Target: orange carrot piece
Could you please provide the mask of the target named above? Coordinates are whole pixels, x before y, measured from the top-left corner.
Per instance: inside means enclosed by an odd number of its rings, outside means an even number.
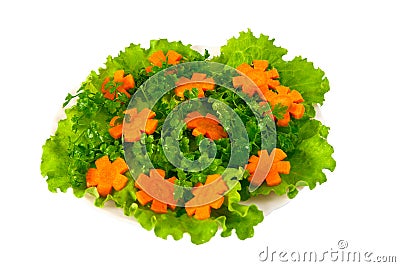
[[[221,178],[221,175],[219,174],[211,174],[213,175],[208,175],[206,180],[205,185],[210,184],[217,180]]]
[[[289,113],[296,119],[299,119],[303,117],[305,110],[305,109],[304,105],[295,103],[293,103],[289,109]]]
[[[207,75],[202,73],[193,73],[192,76],[191,80],[194,81],[201,81],[205,79],[206,79]]]
[[[122,158],[118,157],[112,164],[113,164],[113,167],[117,169],[120,173],[124,173],[128,171],[129,168],[128,167],[127,163]]]
[[[288,126],[290,121],[290,115],[287,111],[284,115],[285,116],[281,119],[278,119],[277,122],[277,126],[284,127]]]
[[[300,103],[304,101],[304,100],[301,94],[296,90],[291,90],[289,94],[290,98],[292,99],[294,103]]]
[[[291,114],[295,119],[299,119],[303,116],[305,111],[305,107],[301,104],[304,100],[299,92],[295,90],[291,90],[287,87],[280,85],[276,87],[276,93],[270,94],[268,98],[270,104],[272,109],[274,109],[276,105],[280,104],[287,107],[286,113],[284,114],[284,118],[277,120],[277,125],[283,127],[288,126],[290,119]]]
[[[280,184],[281,182],[281,178],[279,174],[280,173],[273,171],[275,172],[273,172],[269,175],[266,177],[266,182],[268,186],[275,186]]]
[[[291,98],[287,95],[277,95],[269,101],[269,102],[273,109],[276,105],[281,104],[281,105],[289,108],[290,107],[292,103]]]
[[[150,208],[152,210],[157,213],[167,213],[167,204],[164,203],[154,199],[152,202],[152,204]]]
[[[290,170],[291,166],[289,161],[280,161],[276,163],[277,169],[278,169],[280,173],[285,174],[289,174],[290,172]]]
[[[207,76],[206,74],[200,73],[193,73],[191,79],[189,79],[185,77],[180,77],[176,83],[177,87],[175,89],[175,94],[181,98],[184,98],[184,92],[187,90],[191,91],[194,87],[198,89],[198,97],[204,97],[204,91],[210,90],[214,90],[215,86],[215,83],[213,78],[206,78]]]
[[[208,175],[204,187],[201,183],[196,187],[192,190],[194,197],[187,202],[186,201],[185,207],[187,214],[199,220],[203,220],[209,218],[211,214],[211,208],[216,209],[220,208],[224,201],[223,193],[229,189],[225,183],[222,179],[221,175],[217,174],[212,175]]]
[[[253,70],[253,69],[249,64],[245,63],[244,63],[240,65],[236,68],[236,69],[241,72],[245,74],[251,73]]]
[[[213,140],[217,140],[219,139],[228,137],[227,133],[219,123],[216,117],[208,113],[205,117],[198,112],[190,112],[185,119],[186,125],[188,129],[193,129],[192,135],[197,136],[201,134]]]
[[[253,60],[253,67],[246,63],[241,64],[236,68],[240,73],[238,74],[243,74],[248,77],[244,79],[233,77],[233,84],[236,89],[241,86],[243,91],[250,96],[253,96],[255,92],[259,93],[261,98],[262,94],[267,100],[268,98],[269,88],[275,89],[279,84],[279,80],[274,80],[279,78],[278,72],[274,69],[266,71],[268,67],[268,60]],[[248,79],[252,80],[255,84],[249,83]],[[259,91],[261,91],[261,95]]]
[[[275,79],[279,78],[279,74],[277,70],[278,69],[274,69],[274,68],[272,69],[267,71],[266,74],[268,79]]]
[[[269,62],[266,60],[253,60],[253,63],[254,69],[264,71],[268,68]]]
[[[275,89],[278,94],[278,96],[281,95],[288,95],[290,92],[290,88],[285,86],[279,85],[281,86],[279,86]],[[292,98],[290,96],[290,95],[288,97]]]
[[[112,127],[116,126],[116,121],[121,118],[118,116],[114,116],[110,121],[109,125]]]
[[[90,187],[97,186],[99,178],[98,173],[95,168],[90,168],[87,173],[86,176],[87,186]]]
[[[145,133],[148,134],[153,134],[157,128],[158,124],[158,120],[152,119],[148,119],[146,124]]]
[[[119,83],[123,83],[124,81],[124,77],[123,79],[124,74],[124,70],[117,70],[116,72],[115,70],[114,77],[114,81]]]
[[[146,108],[138,113],[136,107],[129,113],[130,117],[130,121],[125,121],[124,128],[124,140],[127,142],[134,142],[140,140],[141,134],[146,132],[147,123],[149,123],[147,134],[154,133],[156,125],[154,124],[159,121],[154,119],[149,119],[149,117],[147,116],[154,117],[155,113],[150,110]]]
[[[124,78],[123,85],[122,84],[123,89],[127,90],[133,88],[134,88],[135,84],[133,77],[130,73],[129,75],[128,75]]]
[[[275,186],[281,184],[281,179],[280,174],[290,174],[290,161],[283,161],[287,156],[285,152],[278,148],[274,148],[270,155],[266,150],[262,150],[258,152],[258,156],[251,155],[249,162],[246,167],[250,174],[249,180],[253,185],[260,186],[265,180],[268,186]],[[258,169],[262,172],[266,172],[268,170],[262,168],[266,168],[270,167],[269,171],[265,177],[259,176],[255,177],[254,175]]]
[[[154,52],[151,56],[150,54],[149,60],[152,64],[158,67],[162,67],[162,63],[166,61],[166,58],[162,50],[161,50]]]
[[[153,67],[154,66],[161,67],[165,61],[168,65],[174,65],[178,64],[181,60],[182,59],[182,55],[173,50],[169,50],[165,56],[164,52],[161,50],[159,50],[150,55],[148,59],[152,65],[145,68],[145,70],[147,73],[151,72]]]
[[[283,118],[277,120],[277,125],[281,127],[285,127],[289,125],[291,115],[296,119],[300,119],[304,115],[305,109],[303,105],[301,104],[304,100],[300,93],[297,91],[281,85],[278,79],[279,75],[278,71],[274,68],[267,70],[268,66],[268,60],[253,60],[252,64],[253,67],[246,63],[241,64],[236,68],[243,76],[232,77],[232,83],[235,88],[241,87],[243,92],[252,97],[257,92],[263,100],[267,100],[271,106],[272,111],[278,104],[288,107],[285,114],[283,114]],[[249,82],[250,78],[254,83]]]
[[[115,126],[109,129],[109,133],[114,139],[118,139],[122,137],[123,125],[121,124],[116,126]]]
[[[273,157],[273,162],[279,162],[286,158],[287,156],[285,152],[283,150],[279,149],[274,149],[271,154],[271,157]],[[259,150],[258,155],[262,154],[261,153]]]
[[[125,90],[127,90],[135,87],[135,83],[132,75],[130,74],[124,77],[124,70],[118,70],[114,73],[113,82],[116,83],[123,83],[115,89],[117,91],[124,94],[129,98],[132,96]],[[104,97],[114,101],[115,98],[117,93],[116,92],[110,93],[110,88],[105,88],[106,84],[110,82],[110,78],[108,76],[103,82],[101,88],[101,92],[103,93]]]
[[[160,169],[151,169],[150,172],[150,176],[141,173],[135,183],[135,187],[141,190],[136,192],[136,196],[138,200],[141,205],[145,205],[152,202],[150,209],[157,213],[166,213],[168,207],[175,210],[176,204],[175,206],[176,201],[173,196],[174,192],[174,188],[173,185],[177,177],[172,177],[168,179],[164,180],[165,175],[165,171]],[[166,199],[169,203],[164,203],[158,199]],[[142,189],[145,188],[150,194],[154,194],[155,198]]]
[[[153,198],[143,191],[137,191],[136,193],[136,197],[138,201],[141,205],[146,205],[146,204],[151,202],[153,199]]]
[[[128,170],[128,166],[122,158],[117,158],[112,164],[107,156],[103,156],[95,161],[96,168],[90,168],[87,172],[86,177],[86,181],[87,187],[92,187],[96,186],[98,192],[100,196],[104,197],[111,193],[112,187],[117,191],[123,189],[128,181],[127,177],[122,174]]]
[[[128,181],[128,178],[125,176],[121,174],[116,174],[116,175],[112,183],[112,187],[117,191],[119,191],[123,189]]]
[[[167,63],[171,65],[175,65],[179,63],[179,62],[182,58],[182,55],[181,55],[175,51],[173,50],[169,50],[167,53],[166,58],[167,56]]]
[[[122,123],[116,126],[116,122],[120,117],[114,117],[110,122],[111,129],[110,127],[109,131],[110,135],[115,139],[120,139],[124,134],[124,141],[129,142],[134,142],[139,140],[142,133],[150,134],[154,133],[158,125],[158,120],[153,119],[157,114],[146,108],[138,113],[136,107],[125,111],[124,113],[129,117],[129,121],[124,119],[124,128]]]

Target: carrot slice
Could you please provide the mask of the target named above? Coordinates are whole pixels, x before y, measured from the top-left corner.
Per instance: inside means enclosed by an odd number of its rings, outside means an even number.
[[[174,65],[178,64],[181,60],[182,59],[182,55],[173,50],[169,50],[165,56],[164,52],[161,50],[159,50],[150,55],[148,59],[153,66],[148,66],[148,67],[144,68],[147,73],[151,72],[153,67],[154,66],[161,67],[165,61],[168,65]]]
[[[109,129],[109,133],[114,139],[118,139],[122,137],[123,125],[121,124],[116,126],[115,126]]]
[[[291,90],[287,87],[279,85],[275,88],[276,92],[270,94],[268,97],[269,104],[271,105],[272,110],[279,104],[287,107],[286,113],[285,113],[283,118],[277,120],[277,125],[283,127],[288,126],[290,120],[290,116],[296,119],[299,119],[303,117],[305,110],[304,104],[301,104],[304,100],[299,92],[295,90]]]
[[[121,118],[118,116],[114,116],[110,121],[109,125],[113,127],[116,125],[116,121]]]
[[[280,85],[279,80],[275,80],[280,77],[276,69],[266,70],[269,64],[267,60],[252,60],[253,67],[246,63],[240,65],[236,68],[240,73],[238,74],[244,74],[248,78],[241,78],[233,77],[233,84],[235,88],[242,87],[243,92],[249,95],[249,96],[253,96],[257,91],[261,97],[263,96],[268,100],[268,93],[270,88],[273,89]],[[254,83],[249,82],[249,79],[253,81]],[[259,92],[261,90],[262,96]]]
[[[117,83],[123,83],[115,89],[117,91],[124,94],[129,98],[132,96],[125,90],[128,90],[135,87],[135,83],[132,75],[130,74],[124,77],[124,70],[118,70],[116,71],[115,71],[113,79],[114,85]],[[110,78],[106,77],[102,84],[101,89],[102,94],[103,93],[104,97],[114,101],[115,98],[117,93],[115,92],[111,93],[110,90],[112,88],[105,88],[108,83],[110,82]]]
[[[140,140],[141,134],[144,133],[149,134],[153,134],[157,128],[158,124],[158,120],[152,118],[156,117],[156,113],[146,108],[138,113],[136,108],[125,110],[125,114],[130,118],[126,120],[124,117],[124,128],[122,123],[117,125],[116,126],[116,121],[121,117],[113,117],[110,123],[111,128],[109,130],[110,135],[115,139],[120,139],[124,134],[124,142],[134,142]]]
[[[267,69],[269,64],[270,63],[266,60],[253,60],[253,63],[254,69],[263,71]]]
[[[293,103],[288,111],[295,119],[299,119],[303,117],[305,110],[305,109],[304,105],[295,103]]]
[[[160,50],[155,52],[149,57],[149,61],[154,65],[158,67],[162,67],[162,63],[166,61],[166,58],[162,50]]]
[[[158,124],[158,120],[152,119],[148,119],[146,124],[145,133],[148,134],[153,134],[157,128]]]
[[[222,194],[228,190],[227,186],[223,180],[220,174],[214,174],[212,175],[208,175],[205,184],[200,184],[192,190],[193,198],[186,202],[185,207],[187,214],[199,220],[203,220],[209,218],[211,214],[211,208],[216,209],[220,208],[224,202],[224,198]]]
[[[192,134],[193,136],[197,136],[201,134],[213,140],[217,140],[219,139],[228,137],[228,135],[221,125],[219,123],[216,117],[208,113],[205,117],[198,112],[190,112],[185,119],[186,125],[188,129],[193,129]]]
[[[290,174],[290,161],[283,161],[287,156],[285,152],[278,148],[274,148],[270,155],[266,150],[262,150],[258,152],[258,156],[253,155],[250,157],[249,162],[246,167],[250,174],[249,180],[253,185],[260,186],[265,180],[268,186],[275,186],[281,184],[281,179],[280,174]],[[265,177],[259,175],[255,176],[258,167],[262,173],[263,172],[262,168],[266,168],[266,167],[270,166],[269,171]]]
[[[172,177],[168,179],[164,180],[165,175],[165,171],[160,169],[151,169],[149,176],[141,173],[135,183],[135,187],[139,189],[136,193],[136,197],[141,205],[145,205],[151,202],[150,209],[157,213],[166,213],[168,207],[171,209],[175,209],[176,205],[175,206],[176,201],[174,198],[174,183],[177,177]],[[165,200],[169,203],[165,203],[160,200]]]
[[[114,77],[114,81],[116,82],[123,83],[124,81],[124,77],[123,79],[124,74],[124,70],[117,70],[116,72],[115,70]]]
[[[138,201],[141,205],[146,205],[146,204],[151,202],[153,199],[153,198],[143,191],[139,191],[137,192],[136,193],[136,197]]]
[[[169,50],[167,53],[166,58],[167,56],[168,60],[167,63],[171,65],[176,65],[174,64],[180,63],[178,62],[182,59],[182,55],[181,55],[175,51],[173,50]]]
[[[177,87],[175,89],[175,94],[181,98],[184,98],[184,92],[188,90],[190,91],[194,88],[197,88],[198,92],[198,97],[203,97],[205,96],[204,91],[210,90],[214,90],[215,86],[215,83],[213,78],[207,78],[207,75],[202,73],[193,73],[191,79],[189,79],[185,77],[180,77],[176,83]]]
[[[128,181],[127,177],[123,175],[128,169],[126,162],[121,158],[117,158],[112,164],[107,156],[103,156],[95,161],[96,168],[90,168],[87,172],[86,177],[86,181],[87,187],[92,187],[96,186],[98,192],[100,196],[104,197],[111,193],[112,187],[117,191],[123,189]]]

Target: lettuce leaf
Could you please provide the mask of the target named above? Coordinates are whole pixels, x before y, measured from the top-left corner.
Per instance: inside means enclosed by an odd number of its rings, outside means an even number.
[[[120,109],[125,109],[117,102],[113,102],[104,98],[100,92],[101,85],[106,77],[112,77],[115,71],[119,69],[124,69],[126,73],[132,73],[135,77],[139,77],[141,71],[147,63],[147,56],[144,49],[137,45],[132,44],[124,50],[120,52],[118,56],[113,58],[109,56],[105,64],[106,68],[100,68],[98,73],[92,71],[85,82],[83,82],[75,97],[77,97],[77,103],[73,106],[64,110],[68,118],[60,121],[55,134],[48,139],[43,146],[43,151],[41,165],[41,172],[43,177],[47,177],[47,181],[49,190],[56,193],[57,189],[65,193],[69,187],[73,188],[75,196],[82,197],[85,193],[86,185],[85,174],[88,168],[93,165],[94,161],[98,158],[104,155],[109,155],[112,159],[123,154],[121,142],[113,139],[108,133],[108,122],[115,114],[109,111]],[[70,93],[67,97],[65,106],[73,97]],[[93,151],[101,151],[96,153]]]
[[[225,237],[230,236],[234,229],[239,239],[243,240],[250,237],[254,236],[254,226],[262,222],[264,218],[263,212],[258,209],[256,205],[253,204],[248,206],[239,203],[241,199],[239,192],[241,189],[241,184],[237,183],[235,187],[230,190],[226,195],[226,199],[224,208],[228,209],[225,211],[228,215],[223,218],[219,218],[223,230],[221,236]]]
[[[220,209],[212,211],[212,217],[205,220],[198,220],[188,216],[185,212],[183,208],[177,208],[178,211],[173,212],[169,211],[165,214],[157,214],[145,207],[138,207],[134,208],[131,213],[137,220],[143,228],[150,230],[154,229],[156,236],[166,239],[171,236],[176,240],[181,239],[186,232],[190,235],[192,243],[197,244],[202,244],[209,241],[218,231],[221,227],[221,237],[231,236],[233,229],[240,240],[252,237],[254,234],[254,226],[262,222],[264,217],[262,212],[254,205],[247,206],[239,204],[240,198],[238,191],[240,188],[240,183],[237,183],[237,186],[226,195],[224,204]]]
[[[327,181],[324,169],[332,171],[335,169],[336,163],[332,156],[334,149],[327,141],[327,137],[329,128],[325,126],[320,122],[316,120],[312,120],[305,123],[300,129],[297,134],[298,139],[296,144],[294,150],[286,154],[288,155],[287,159],[291,165],[291,169],[289,174],[281,174],[282,183],[277,186],[267,186],[264,184],[251,194],[254,195],[258,195],[260,194],[267,195],[272,191],[279,195],[287,193],[289,198],[295,197],[298,192],[297,187],[302,186],[307,186],[311,189],[315,188],[317,184],[321,184]]]
[[[247,32],[240,32],[238,39],[234,37],[229,39],[226,45],[221,47],[220,52],[220,56],[216,57],[211,61],[222,63],[228,65],[232,67],[236,67],[242,63],[246,63],[251,64],[253,59],[259,59],[268,60],[273,67],[276,64],[283,62],[282,58],[288,51],[284,48],[278,47],[274,45],[274,39],[270,39],[268,36],[261,34],[259,38],[255,37],[249,29]]]
[[[115,57],[108,56],[106,63],[105,62],[106,67],[105,69],[101,68],[99,70],[101,83],[106,77],[112,77],[115,71],[123,69],[126,73],[130,73],[136,78],[143,68],[145,68],[148,64],[147,55],[144,49],[139,46],[141,45],[131,44],[127,47],[126,47],[124,51],[120,51],[119,56]]]
[[[159,50],[161,50],[166,54],[169,50],[173,50],[182,55],[184,60],[187,61],[200,61],[205,60],[205,57],[198,52],[192,49],[190,45],[185,45],[180,41],[173,41],[171,42],[166,39],[162,39],[158,40],[154,40],[150,41],[150,47],[146,52],[148,56],[155,52]]]
[[[208,241],[219,232],[222,237],[230,236],[234,231],[239,239],[251,238],[254,234],[254,227],[264,220],[263,212],[254,205],[242,205],[241,201],[259,194],[267,195],[273,192],[279,195],[287,194],[291,198],[296,197],[298,186],[308,186],[312,189],[326,181],[325,170],[333,171],[337,162],[332,158],[333,148],[327,141],[329,128],[313,118],[315,114],[314,105],[323,103],[325,93],[329,91],[329,83],[323,71],[301,57],[288,61],[282,59],[288,50],[274,45],[274,39],[262,34],[257,37],[249,30],[230,40],[221,49],[221,55],[210,60],[235,67],[245,62],[250,63],[255,59],[267,59],[271,66],[277,68],[280,75],[281,84],[297,90],[304,96],[306,111],[302,119],[291,121],[288,127],[277,127],[277,146],[285,151],[291,164],[291,174],[281,175],[283,181],[280,185],[271,187],[264,184],[251,194],[248,190],[247,172],[243,177],[243,169],[230,168],[226,173],[224,180],[234,186],[225,196],[224,204],[218,210],[212,210],[210,219],[198,220],[187,215],[184,207],[178,207],[173,211],[169,210],[166,214],[157,214],[150,210],[149,205],[143,206],[138,204],[132,173],[125,173],[129,180],[126,186],[120,191],[114,191],[105,198],[100,196],[95,187],[87,188],[85,175],[89,167],[94,167],[95,159],[107,154],[111,159],[124,155],[121,141],[113,139],[108,133],[108,123],[113,116],[121,115],[127,104],[122,101],[106,101],[99,90],[106,77],[112,77],[116,70],[123,69],[126,74],[132,74],[138,87],[154,73],[147,74],[143,69],[150,64],[147,58],[153,52],[161,50],[165,53],[169,50],[174,50],[183,56],[183,61],[202,61],[207,59],[207,55],[202,55],[181,42],[171,42],[165,39],[151,41],[148,50],[132,43],[115,57],[108,56],[104,68],[99,68],[98,72],[92,71],[75,96],[68,94],[66,104],[74,97],[78,99],[75,105],[65,110],[67,118],[59,122],[56,132],[43,145],[42,161],[40,166],[42,175],[47,178],[48,187],[51,192],[65,192],[71,187],[76,196],[93,195],[95,206],[102,207],[109,201],[114,202],[117,207],[121,208],[126,216],[133,216],[143,228],[154,231],[156,236],[166,239],[170,236],[179,241],[187,232],[194,244],[202,244]],[[231,147],[227,138],[216,141],[219,154],[207,170],[202,173],[185,174],[182,170],[178,170],[168,162],[162,151],[159,132],[141,140],[146,143],[147,151],[156,167],[166,170],[169,177],[176,176],[184,186],[204,181],[207,174],[222,173],[225,169]],[[246,128],[250,137],[250,150],[253,155],[258,151],[258,126],[248,109],[233,92],[227,92],[223,87],[207,93],[207,95],[232,106],[243,121],[247,121]],[[195,157],[202,136],[192,139],[191,134],[183,133],[180,140],[181,148],[187,157]],[[182,101],[169,94],[155,107],[157,115],[163,117]],[[163,68],[154,68],[157,72]]]
[[[315,69],[313,63],[309,62],[299,56],[288,62],[282,61],[278,62],[273,66],[278,69],[280,76],[280,83],[292,89],[299,91],[302,95],[306,103],[313,104],[323,104],[324,99],[324,95],[328,92],[330,88],[328,79],[325,77],[325,73],[319,68]]]
[[[66,111],[68,118],[58,121],[58,127],[54,135],[47,139],[43,147],[43,151],[40,168],[42,176],[47,177],[48,189],[52,192],[57,192],[57,188],[62,192],[66,192],[71,186],[71,180],[69,176],[68,167],[71,159],[68,154],[69,139],[73,134],[71,130],[72,124],[71,120],[73,112],[72,109]]]
[[[251,64],[254,59],[268,60],[271,67],[278,69],[281,84],[297,90],[303,95],[306,110],[305,114],[301,120],[292,120],[288,127],[277,127],[277,146],[285,151],[288,155],[287,159],[291,164],[291,172],[287,175],[281,175],[282,183],[277,186],[270,187],[264,184],[254,192],[248,192],[247,181],[242,181],[242,189],[240,193],[244,198],[260,194],[268,195],[272,191],[279,195],[286,194],[291,198],[295,197],[298,191],[297,186],[309,186],[311,190],[317,185],[326,181],[325,168],[333,172],[336,162],[332,157],[333,149],[327,141],[328,128],[322,125],[319,121],[312,119],[315,115],[314,104],[323,104],[325,93],[329,91],[329,82],[320,68],[316,69],[312,63],[300,57],[296,57],[290,61],[286,61],[281,58],[287,53],[286,49],[274,45],[274,40],[262,34],[257,39],[249,29],[248,31],[240,33],[238,38],[231,38],[226,45],[221,47],[221,55],[211,60],[235,67],[245,62]]]

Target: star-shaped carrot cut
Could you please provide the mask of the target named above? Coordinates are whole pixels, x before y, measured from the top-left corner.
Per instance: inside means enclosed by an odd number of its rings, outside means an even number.
[[[176,201],[174,198],[174,183],[177,177],[172,177],[168,179],[164,179],[165,175],[165,171],[160,169],[151,169],[149,176],[141,173],[135,183],[135,187],[139,189],[136,193],[137,199],[141,205],[145,205],[151,202],[152,203],[150,209],[157,213],[166,213],[168,207],[174,210],[176,206]]]
[[[265,180],[268,186],[275,186],[281,184],[281,178],[279,174],[289,174],[290,170],[290,161],[283,161],[287,156],[284,151],[278,148],[274,148],[271,154],[268,154],[267,150],[262,150],[258,152],[258,156],[252,155],[250,158],[246,168],[250,173],[249,181],[250,181],[252,185],[257,186],[261,185]],[[259,173],[263,174],[267,173],[267,176],[261,175]],[[270,170],[266,169],[270,167]]]
[[[220,208],[224,202],[224,198],[223,193],[229,189],[226,184],[222,179],[221,174],[215,174],[211,175],[208,175],[206,181],[204,185],[200,183],[192,190],[193,198],[186,202],[185,207],[186,211],[189,216],[194,216],[195,219],[201,220],[209,218],[211,214],[211,208],[216,209]]]
[[[177,82],[176,83],[177,87],[175,89],[175,94],[181,98],[184,98],[184,92],[188,90],[190,91],[194,88],[197,88],[198,92],[198,97],[204,97],[204,91],[210,90],[214,90],[215,86],[215,83],[213,78],[207,78],[207,75],[202,73],[193,73],[191,79],[184,77],[179,78]]]
[[[128,178],[122,174],[128,171],[128,167],[126,163],[122,158],[117,158],[113,163],[109,160],[108,156],[103,156],[95,161],[96,168],[90,168],[87,173],[86,176],[87,187],[92,187],[96,186],[98,192],[100,196],[105,197],[111,193],[112,187],[117,191],[123,189],[128,181]]]
[[[142,133],[153,134],[157,128],[158,120],[154,118],[157,114],[149,109],[145,108],[138,113],[136,108],[132,109],[127,109],[124,113],[128,115],[124,119],[124,123],[115,123],[121,118],[117,116],[110,121],[110,126],[113,127],[109,129],[109,132],[112,137],[116,139],[121,138],[122,134],[124,135],[124,142],[132,142],[139,141]]]
[[[283,86],[276,86],[276,92],[270,94],[269,98],[269,102],[272,109],[279,104],[288,108],[286,111],[283,118],[277,120],[277,126],[288,126],[290,120],[290,116],[296,119],[300,119],[304,115],[305,109],[304,105],[301,104],[304,100],[302,96],[299,92],[295,90],[291,90],[287,87]]]
[[[110,78],[108,77],[104,80],[102,84],[101,91],[103,93],[104,97],[113,100],[116,98],[117,92],[123,93],[124,94],[129,98],[132,96],[126,91],[132,88],[134,88],[135,84],[133,77],[131,74],[124,76],[124,70],[117,70],[114,74],[113,80],[114,84],[115,85],[109,86],[107,88],[107,84],[110,82]],[[111,92],[111,88],[117,84],[118,83],[123,83],[117,87],[114,92]]]
[[[185,119],[186,124],[188,129],[193,129],[192,134],[193,136],[197,136],[201,134],[204,136],[209,138],[213,140],[217,140],[222,138],[226,138],[228,136],[224,128],[220,125],[218,120],[214,115],[208,114],[205,116],[196,111],[188,114]]]
[[[165,62],[169,65],[174,65],[179,64],[182,58],[182,55],[173,50],[169,50],[165,56],[164,52],[161,50],[159,50],[150,55],[148,59],[152,65],[153,66],[149,66],[145,69],[147,73],[151,72],[154,65],[161,68],[164,62]]]
[[[242,87],[242,91],[252,97],[257,91],[260,97],[264,97],[268,100],[269,89],[275,89],[280,84],[278,78],[279,78],[279,74],[277,70],[273,68],[274,69],[267,70],[269,64],[267,60],[253,60],[253,67],[246,63],[241,64],[236,68],[240,73],[245,75],[233,77],[232,83],[235,88]]]

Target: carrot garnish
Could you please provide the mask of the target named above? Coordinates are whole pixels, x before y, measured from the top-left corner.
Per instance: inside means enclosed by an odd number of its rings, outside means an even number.
[[[304,115],[305,109],[304,105],[301,104],[304,100],[299,92],[295,90],[291,90],[287,87],[283,86],[277,86],[276,93],[272,93],[269,98],[270,98],[269,102],[273,110],[278,104],[287,107],[287,109],[282,119],[277,119],[277,126],[288,126],[290,119],[290,115],[296,119],[300,119]]]
[[[154,112],[146,108],[138,113],[136,108],[128,109],[123,113],[128,114],[128,119],[125,118],[123,123],[116,125],[116,121],[121,117],[114,117],[110,122],[110,126],[113,127],[109,129],[109,133],[113,138],[118,139],[124,134],[124,142],[132,142],[139,141],[142,133],[153,134],[157,128],[158,124],[158,119],[153,119],[156,115]]]
[[[184,77],[179,78],[177,82],[176,83],[177,87],[175,89],[175,94],[181,98],[184,98],[184,92],[188,90],[190,91],[194,88],[197,88],[198,92],[198,97],[204,97],[204,91],[210,90],[214,90],[215,86],[215,83],[213,78],[207,78],[207,75],[202,73],[193,73],[191,79]]]
[[[281,178],[279,174],[289,174],[290,170],[290,161],[283,161],[287,156],[284,151],[278,148],[275,148],[270,155],[266,150],[262,150],[258,152],[258,156],[252,155],[249,160],[249,162],[246,166],[246,168],[250,173],[249,181],[254,185],[257,186],[261,185],[265,179],[268,186],[273,186],[281,184]],[[258,175],[256,178],[254,175],[258,169],[261,171],[264,169],[268,176],[262,176]],[[269,170],[265,170],[265,168],[270,168]]]
[[[253,67],[246,63],[241,64],[236,68],[239,72],[244,74],[244,76],[233,77],[232,83],[235,88],[241,87],[243,92],[252,97],[257,91],[260,97],[267,101],[273,109],[279,104],[287,108],[285,113],[283,114],[283,118],[277,119],[277,126],[288,126],[291,116],[296,119],[300,119],[303,115],[305,111],[304,106],[300,103],[304,101],[300,93],[297,91],[281,85],[278,79],[279,75],[278,71],[274,68],[267,71],[268,65],[268,60],[253,60]]]
[[[129,178],[123,175],[128,169],[126,162],[121,158],[117,158],[112,164],[107,156],[103,156],[95,161],[96,168],[90,168],[86,175],[86,179],[87,187],[92,187],[96,186],[98,192],[100,196],[104,197],[111,193],[112,188],[118,191],[124,188]]]
[[[125,94],[129,99],[131,95],[126,91],[133,88],[134,88],[135,84],[133,77],[131,74],[127,75],[124,77],[124,70],[117,70],[114,74],[113,80],[114,84],[114,86],[118,83],[122,83],[122,84],[118,86],[114,92],[111,92],[112,85],[107,87],[107,85],[110,81],[109,77],[105,78],[105,79],[102,84],[101,91],[104,95],[104,97],[110,99],[110,100],[114,100],[118,92]]]
[[[164,65],[162,64],[166,62],[169,65],[175,65],[179,63],[182,58],[182,55],[173,50],[169,50],[165,56],[164,52],[161,50],[159,50],[150,55],[148,59],[153,66],[150,66],[146,67],[145,69],[147,73],[151,72],[154,65],[160,68]]]
[[[193,129],[192,134],[193,136],[197,136],[201,134],[204,136],[209,138],[213,140],[217,140],[222,138],[226,138],[228,136],[226,132],[223,128],[219,123],[218,119],[214,115],[208,114],[205,116],[196,111],[188,114],[185,119],[186,124],[188,129]]]
[[[141,173],[135,183],[135,187],[139,189],[136,193],[136,197],[141,205],[145,205],[151,202],[152,203],[150,209],[157,213],[166,213],[168,207],[174,210],[176,206],[176,201],[173,194],[174,192],[174,183],[177,177],[172,177],[168,179],[164,180],[165,175],[165,171],[158,169],[151,169],[149,176]]]
[[[187,214],[190,216],[194,215],[194,218],[201,220],[209,218],[211,213],[211,208],[216,209],[220,208],[224,202],[224,198],[223,193],[227,191],[228,189],[220,174],[214,174],[212,175],[208,175],[206,181],[204,185],[200,183],[192,190],[193,198],[186,202],[185,207]]]
[[[244,93],[248,94],[249,96],[253,96],[257,92],[258,92],[257,88],[259,88],[262,94],[260,97],[264,97],[268,100],[269,89],[274,89],[280,84],[278,79],[279,75],[276,69],[272,69],[267,71],[268,65],[268,60],[253,60],[253,67],[246,63],[241,64],[236,68],[240,73],[246,76],[238,76],[233,78],[233,86],[236,88],[241,86]]]

